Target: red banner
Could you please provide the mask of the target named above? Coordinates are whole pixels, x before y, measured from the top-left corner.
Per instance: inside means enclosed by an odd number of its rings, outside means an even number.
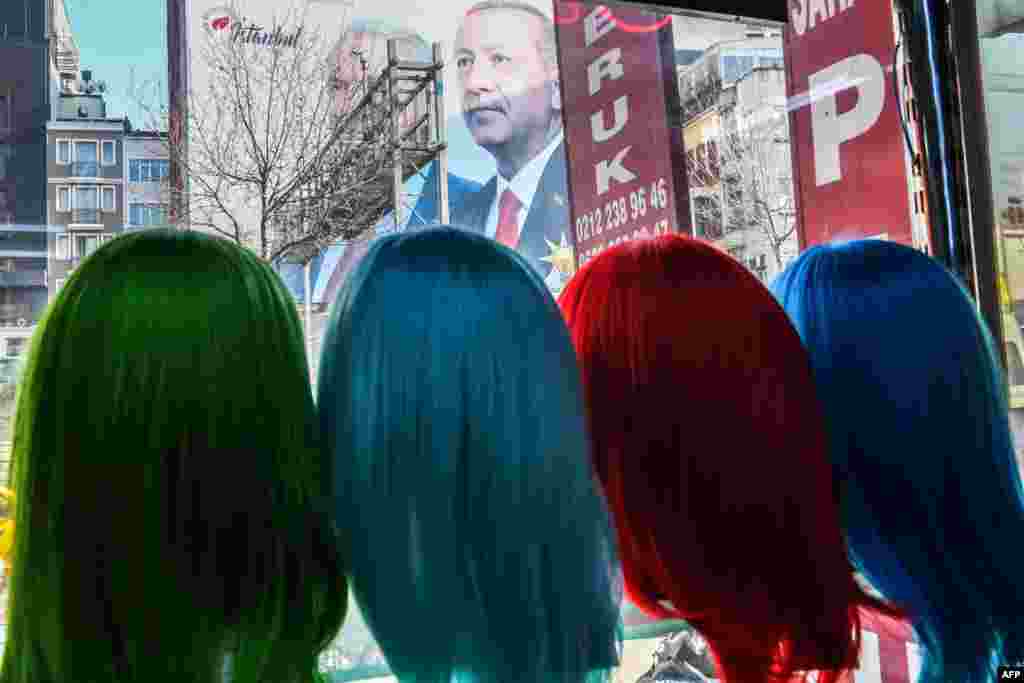
[[[573,242],[579,266],[603,250],[623,241],[688,229],[689,213],[679,130],[670,126],[670,106],[679,106],[672,53],[672,19],[622,3],[603,5],[555,0],[555,8],[567,148]]]
[[[785,35],[791,134],[801,248],[839,238],[869,237],[883,234],[894,241],[914,245],[904,135],[896,92],[894,62],[896,46],[892,0],[829,0],[793,0],[790,5],[790,24]]]

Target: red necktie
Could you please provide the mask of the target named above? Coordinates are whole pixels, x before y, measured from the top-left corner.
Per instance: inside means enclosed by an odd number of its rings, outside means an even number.
[[[518,213],[522,205],[519,199],[509,188],[502,193],[499,203],[499,214],[495,240],[513,249],[517,246],[519,238],[519,228],[517,219]]]

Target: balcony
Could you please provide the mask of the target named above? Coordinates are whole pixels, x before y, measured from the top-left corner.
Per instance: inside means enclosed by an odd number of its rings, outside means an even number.
[[[101,225],[100,209],[75,209],[72,213],[72,217],[71,224],[76,225]]]
[[[99,163],[90,161],[91,162],[72,162],[70,172],[71,177],[91,178],[100,177],[99,167]]]

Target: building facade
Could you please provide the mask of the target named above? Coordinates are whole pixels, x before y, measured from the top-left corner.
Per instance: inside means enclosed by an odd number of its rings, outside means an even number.
[[[683,115],[683,139],[687,154],[691,215],[695,236],[713,241],[740,261],[765,282],[772,278],[797,254],[796,213],[786,106],[786,84],[781,35],[755,31],[746,38],[726,41],[712,46],[697,59],[679,69],[679,85]]]
[[[59,98],[57,119],[47,124],[48,150],[47,220],[50,226],[49,255],[49,288],[51,297],[57,292],[75,266],[102,244],[123,230],[125,212],[125,136],[128,124],[126,119],[107,118],[105,102],[100,87],[92,80],[90,72],[84,71],[82,80],[65,83]]]
[[[62,0],[3,0],[0,4],[0,72],[0,366],[21,354],[47,302],[47,122],[54,118],[58,86],[62,79],[75,76],[78,69],[78,51]],[[0,367],[0,380],[8,373]]]
[[[127,231],[153,227],[169,226],[169,156],[168,137],[165,132],[143,131],[127,131],[124,140],[124,170],[123,185],[125,189],[124,211],[121,219]]]

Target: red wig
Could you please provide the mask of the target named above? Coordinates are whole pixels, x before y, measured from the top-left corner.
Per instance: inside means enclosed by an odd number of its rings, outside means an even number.
[[[654,617],[686,619],[706,636],[725,683],[758,683],[788,680],[800,671],[820,670],[820,682],[837,681],[843,671],[857,666],[860,605],[886,609],[859,589],[843,543],[822,417],[813,386],[810,363],[797,332],[768,290],[739,263],[710,245],[674,234],[651,240],[627,243],[606,251],[581,269],[559,298],[581,363],[597,468],[616,520],[628,597]]]

